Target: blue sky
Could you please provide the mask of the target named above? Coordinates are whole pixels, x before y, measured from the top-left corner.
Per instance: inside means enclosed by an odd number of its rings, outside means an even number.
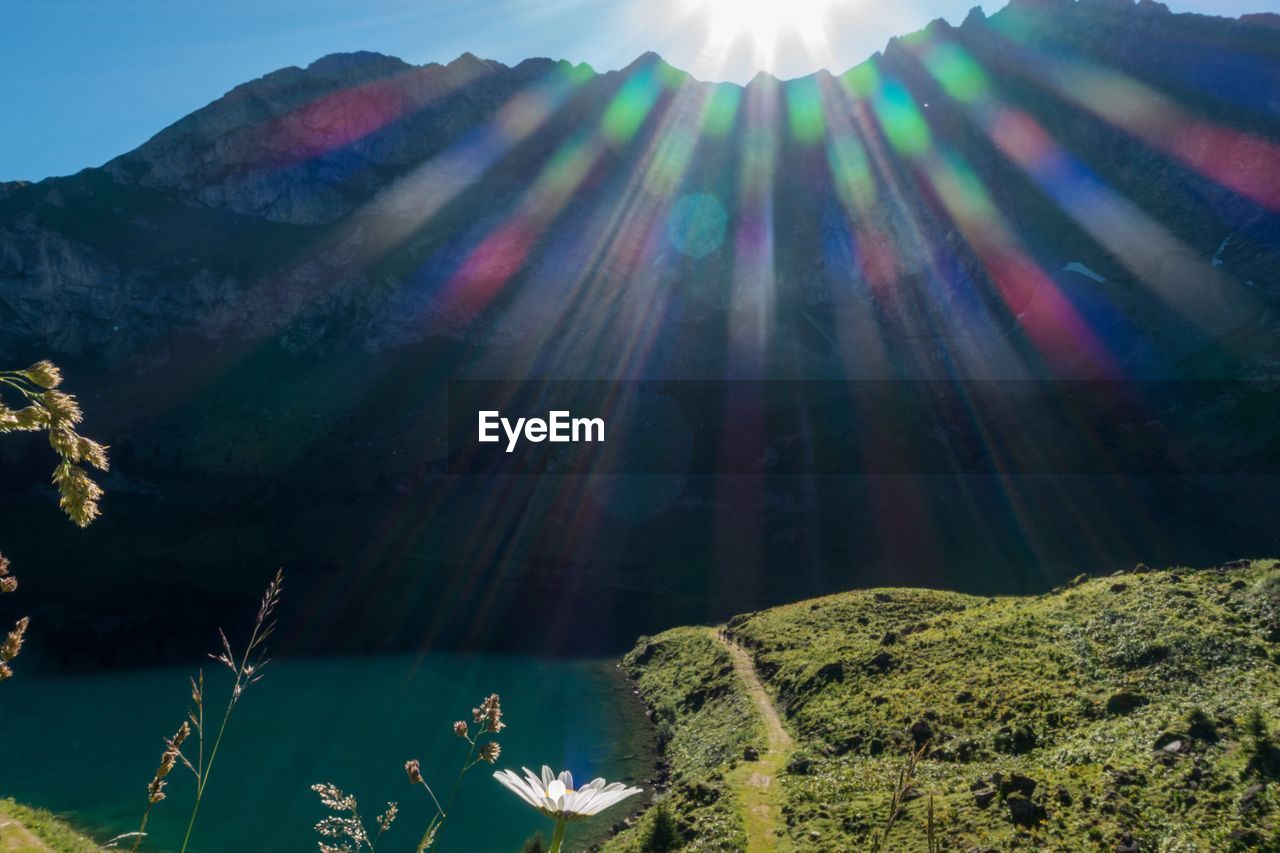
[[[737,22],[726,18],[729,0],[197,0],[1,0],[0,17],[0,180],[44,178],[99,164],[138,145],[160,129],[240,83],[286,65],[304,65],[327,53],[364,49],[388,53],[416,63],[447,61],[466,51],[512,64],[531,55],[585,61],[599,70],[621,67],[646,50],[656,50],[673,64],[706,78],[746,81],[762,66],[782,77],[799,76],[822,66],[843,71],[882,47],[890,36],[916,30],[937,16],[959,23],[977,0],[741,0],[785,21],[809,4],[823,7],[825,43],[820,50],[802,43],[798,34],[784,33],[766,57],[757,39],[736,31]],[[1280,0],[1167,0],[1171,9],[1229,15],[1253,11],[1280,11]],[[730,46],[708,53],[715,36],[732,37]],[[989,14],[1004,3],[985,2]]]

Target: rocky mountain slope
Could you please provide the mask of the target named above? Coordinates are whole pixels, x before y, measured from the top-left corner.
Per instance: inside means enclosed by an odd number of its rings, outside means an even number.
[[[1242,561],[1214,569],[1153,571],[1144,567],[1099,578],[1081,577],[1042,596],[985,598],[922,590],[885,589],[848,593],[734,617],[724,631],[752,652],[755,668],[798,742],[775,781],[782,807],[778,834],[767,849],[865,850],[878,835],[886,850],[927,850],[931,805],[934,843],[943,849],[1272,850],[1280,840],[1280,571],[1275,561]],[[640,640],[624,662],[667,744],[665,812],[687,849],[744,849],[749,832],[739,768],[751,769],[764,745],[764,729],[725,651],[705,629],[678,629]],[[659,810],[655,809],[612,843],[617,850],[644,849]],[[897,790],[903,809],[889,828],[890,799]],[[912,752],[920,754],[919,766],[900,780]]]
[[[447,65],[414,66],[370,52],[331,56],[242,85],[101,168],[32,185],[7,184],[0,198],[0,286],[6,352],[101,353],[118,362],[162,358],[173,338],[194,336],[205,345],[257,339],[312,353],[350,347],[380,350],[444,336],[487,347],[497,364],[528,354],[582,275],[607,279],[619,297],[591,307],[607,330],[593,354],[537,352],[551,376],[599,361],[599,373],[626,366],[607,341],[637,333],[632,310],[655,297],[664,323],[652,371],[719,376],[724,357],[703,340],[732,301],[735,256],[727,247],[653,246],[589,255],[604,222],[626,227],[628,240],[666,227],[672,204],[687,195],[712,195],[732,230],[759,213],[740,190],[748,173],[772,199],[771,289],[782,348],[805,375],[831,375],[839,312],[871,307],[904,371],[977,370],[968,339],[1005,374],[1016,373],[1028,342],[1004,340],[1014,316],[1052,310],[1029,290],[991,305],[1001,276],[973,229],[947,194],[947,182],[971,174],[1029,256],[1083,313],[1110,314],[1107,343],[1125,366],[1155,373],[1270,306],[1275,287],[1274,149],[1224,140],[1279,140],[1280,35],[1268,22],[1170,14],[1160,3],[1018,0],[989,19],[976,9],[959,28],[938,22],[838,78],[825,72],[783,83],[762,75],[746,87],[700,83],[649,54],[617,73],[535,58],[510,68],[466,54]],[[1020,155],[1016,136],[983,124],[994,103],[1038,125],[1100,184],[1139,210],[1123,222],[1128,248],[1101,232],[1106,206],[1078,212],[1060,195],[1087,187],[1055,185]],[[1225,134],[1207,158],[1160,142],[1165,131],[1193,136],[1199,123]],[[1163,305],[1150,293],[1185,277],[1212,294]],[[460,276],[471,289],[499,288],[501,297],[480,305],[450,290]],[[1194,335],[1167,312],[1181,306],[1200,310]],[[879,278],[899,282],[892,298],[870,292]],[[1147,99],[1150,114],[1124,118],[1134,97]],[[872,376],[882,370],[855,351],[846,357]],[[1070,374],[1089,369],[1081,358],[1051,365]],[[898,339],[940,340],[935,352]],[[844,289],[860,295],[852,307],[840,304]]]

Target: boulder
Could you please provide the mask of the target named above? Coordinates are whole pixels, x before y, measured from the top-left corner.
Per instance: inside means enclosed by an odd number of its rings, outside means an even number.
[[[1034,826],[1047,818],[1047,810],[1041,805],[1026,797],[1015,794],[1006,800],[1010,820],[1015,824],[1021,826]]]
[[[1107,701],[1106,706],[1107,713],[1113,715],[1123,715],[1128,714],[1139,708],[1148,704],[1150,700],[1144,695],[1127,690],[1121,690],[1112,695]]]

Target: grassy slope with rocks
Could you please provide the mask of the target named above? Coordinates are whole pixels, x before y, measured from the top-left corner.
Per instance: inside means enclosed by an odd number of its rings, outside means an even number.
[[[1280,562],[1259,560],[1212,569],[1135,570],[1115,577],[1085,578],[1043,596],[988,598],[916,589],[860,590],[733,618],[725,630],[752,653],[755,666],[797,742],[782,778],[786,839],[801,849],[864,849],[885,823],[893,781],[913,748],[926,750],[911,788],[921,796],[908,801],[884,847],[893,850],[926,850],[925,814],[931,797],[944,849],[1280,850]],[[690,849],[742,849],[746,827],[737,794],[727,782],[746,745],[763,739],[761,722],[733,675],[727,655],[706,630],[679,629],[641,640],[624,662],[665,737],[670,786],[662,801]],[[613,840],[611,850],[644,850],[657,812],[652,809],[637,825]]]
[[[732,850],[745,848],[746,838],[739,795],[725,778],[747,746],[762,747],[766,740],[765,727],[735,671],[727,649],[704,628],[675,628],[651,640],[643,638],[623,662],[648,704],[665,758],[666,782],[670,793],[664,800],[676,821],[690,837],[689,850]],[[636,827],[612,839],[605,848],[612,853],[637,853],[646,849],[645,841],[652,836],[659,810],[651,808],[641,817]]]

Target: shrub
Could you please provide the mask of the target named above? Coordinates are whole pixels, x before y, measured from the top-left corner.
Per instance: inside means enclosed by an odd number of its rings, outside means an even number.
[[[1280,642],[1280,567],[1269,569],[1252,588],[1248,609],[1261,625],[1269,641]]]
[[[1269,723],[1261,707],[1254,707],[1251,712],[1246,723],[1246,730],[1249,740],[1247,746],[1251,753],[1248,765],[1248,770],[1270,777],[1280,776],[1280,751],[1275,742]]]
[[[1212,742],[1218,740],[1218,734],[1216,721],[1200,708],[1192,710],[1188,715],[1187,719],[1188,733],[1193,737],[1203,741]]]
[[[678,849],[684,844],[676,822],[666,802],[658,802],[651,811],[647,822],[641,829],[638,840],[638,849],[643,853],[667,853]]]

